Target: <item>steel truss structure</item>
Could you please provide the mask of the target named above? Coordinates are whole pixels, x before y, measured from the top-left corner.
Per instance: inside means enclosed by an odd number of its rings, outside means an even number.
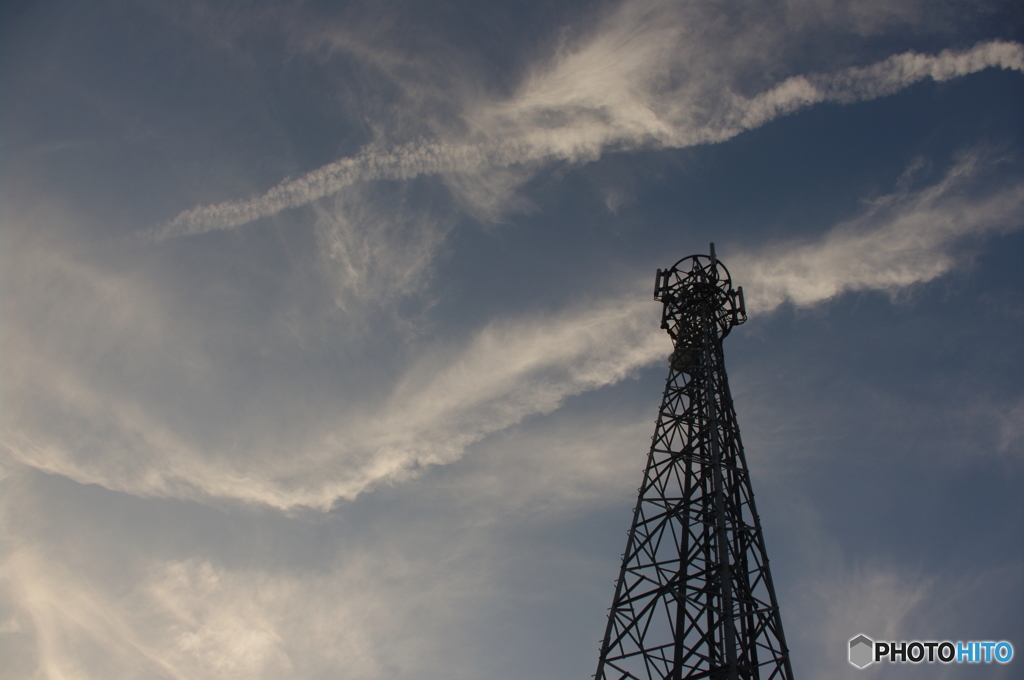
[[[742,288],[734,290],[728,270],[716,259],[713,243],[709,255],[695,255],[682,259],[667,271],[658,270],[654,297],[663,303],[662,327],[668,331],[674,345],[667,382],[601,649],[596,680],[711,679],[792,679],[791,665],[724,365],[722,341],[732,328],[746,320]]]

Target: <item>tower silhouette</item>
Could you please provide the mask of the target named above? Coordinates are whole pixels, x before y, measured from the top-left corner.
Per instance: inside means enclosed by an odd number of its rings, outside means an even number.
[[[654,299],[663,302],[662,328],[667,329],[674,345],[664,394],[602,644],[596,680],[792,679],[791,665],[724,365],[722,341],[732,328],[746,320],[742,288],[734,289],[727,269],[717,261],[712,243],[709,255],[694,255],[678,261],[670,270],[657,272]]]

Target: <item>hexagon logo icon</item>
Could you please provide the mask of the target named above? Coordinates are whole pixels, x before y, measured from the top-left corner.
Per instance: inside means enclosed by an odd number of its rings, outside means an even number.
[[[873,653],[874,641],[861,634],[849,641],[849,659],[850,663],[857,667],[862,669],[873,662]]]

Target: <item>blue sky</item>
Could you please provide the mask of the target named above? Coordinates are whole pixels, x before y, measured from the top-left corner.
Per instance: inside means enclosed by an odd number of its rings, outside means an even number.
[[[7,3],[0,12],[0,299],[2,307],[0,678],[439,678],[548,679],[591,676],[665,377],[670,344],[652,296],[654,271],[714,244],[746,296],[751,319],[726,340],[726,361],[797,677],[1018,677],[1020,659],[1007,666],[871,667],[859,672],[845,661],[849,638],[1009,640],[1024,654],[1024,17],[1014,3],[868,2],[351,3]]]

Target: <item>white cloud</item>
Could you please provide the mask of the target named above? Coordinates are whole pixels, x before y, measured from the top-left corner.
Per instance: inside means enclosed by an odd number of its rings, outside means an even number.
[[[1024,439],[1024,401],[1019,399],[1017,403],[1006,408],[999,415],[999,450],[1003,452],[1021,449],[1020,444]]]
[[[344,309],[352,302],[371,301],[379,305],[391,304],[397,299],[422,296],[433,273],[435,258],[450,229],[450,222],[436,216],[436,211],[428,211],[407,203],[403,196],[371,197],[353,186],[336,194],[330,205],[318,204],[314,206],[316,217],[315,227],[320,249],[327,261],[328,276],[335,287],[335,303]]]
[[[104,583],[74,571],[32,548],[24,547],[6,554],[2,567],[7,632],[16,632],[35,642],[37,676],[49,680],[100,677],[118,678],[233,679],[296,677],[335,677],[341,668],[346,678],[407,677],[412,669],[435,671],[431,677],[443,677],[444,649],[460,636],[460,618],[481,595],[482,574],[472,572],[475,563],[467,560],[460,566],[422,554],[416,560],[387,549],[345,551],[329,569],[274,572],[259,568],[227,568],[199,558],[152,562],[124,583]],[[452,665],[454,670],[472,665],[472,658]],[[450,542],[445,549],[458,552],[460,546]]]
[[[324,509],[382,483],[409,477],[428,465],[452,462],[462,456],[467,446],[526,417],[555,410],[566,397],[614,383],[668,352],[668,341],[656,327],[656,314],[645,297],[605,300],[559,315],[496,321],[468,338],[424,356],[402,377],[407,357],[370,372],[377,385],[330,375],[293,374],[319,356],[289,341],[287,353],[262,348],[275,323],[251,316],[221,307],[212,315],[156,284],[161,278],[103,264],[57,242],[35,243],[28,237],[67,223],[67,216],[49,214],[8,217],[8,245],[17,245],[18,258],[4,262],[5,304],[3,383],[4,412],[0,426],[0,451],[5,465],[17,463],[79,481],[141,496],[237,499],[288,508],[302,505]],[[342,216],[324,209],[319,227],[325,260],[337,271],[337,294],[344,304],[371,299],[391,308],[396,297],[424,294],[434,252],[444,237],[444,228],[398,205],[387,209],[359,195],[344,194]],[[354,353],[332,332],[328,363],[340,352]],[[349,326],[362,318],[346,312],[340,321]],[[236,370],[232,355],[252,355]]]
[[[111,608],[106,595],[91,586],[65,568],[32,549],[24,547],[8,551],[0,568],[6,602],[10,607],[7,627],[13,632],[31,635],[34,642],[38,676],[47,680],[95,677],[95,673],[111,673],[108,677],[126,677],[185,678],[155,650],[149,647],[136,631],[129,618]],[[103,650],[98,659],[94,651],[98,648]]]
[[[648,147],[681,147],[720,142],[816,103],[862,101],[894,93],[924,79],[946,80],[994,67],[1024,71],[1024,47],[1016,43],[986,42],[967,50],[928,55],[906,52],[865,67],[790,77],[748,97],[737,85],[743,71],[752,68],[729,50],[734,50],[748,61],[763,62],[778,45],[757,35],[754,28],[728,36],[723,44],[702,36],[694,27],[698,21],[673,4],[624,3],[586,41],[560,50],[550,62],[536,66],[509,99],[473,98],[463,103],[457,132],[438,133],[436,138],[396,144],[385,139],[372,143],[356,155],[333,162],[296,179],[287,179],[260,196],[192,208],[149,234],[157,240],[237,227],[288,208],[303,206],[357,183],[379,180],[406,180],[423,175],[441,175],[471,215],[497,220],[505,209],[524,206],[514,193],[541,165],[554,162],[580,163],[595,160],[608,150],[627,150]]]
[[[495,323],[482,330],[452,363],[427,358],[412,370],[394,390],[383,422],[374,422],[373,430],[380,436],[379,450],[387,451],[404,460],[415,459],[422,463],[444,463],[459,457],[465,445],[521,420],[526,415],[553,412],[566,397],[614,383],[669,351],[668,342],[657,326],[649,301],[608,301],[601,306],[557,318]]]
[[[511,428],[506,432],[473,447],[471,459],[460,462],[460,473],[432,483],[441,485],[453,506],[472,506],[478,522],[507,521],[511,513],[532,516],[555,517],[612,501],[635,502],[635,483],[642,475],[653,427],[652,411],[640,417],[625,418],[615,413],[568,413],[562,411],[543,422]]]
[[[24,250],[5,276],[14,304],[3,342],[19,361],[4,363],[6,408],[0,442],[7,456],[38,469],[140,495],[232,498],[289,508],[302,505],[323,509],[379,484],[415,476],[425,466],[457,461],[469,446],[532,415],[553,412],[567,397],[609,385],[664,356],[668,348],[649,301],[613,299],[551,317],[496,320],[454,349],[440,349],[408,369],[396,360],[372,388],[353,383],[311,398],[304,387],[229,382],[221,360],[269,328],[242,317],[191,319],[189,304],[175,304],[147,277],[104,270],[56,247]],[[610,13],[592,34],[565,46],[524,76],[517,90],[502,99],[465,95],[458,125],[437,126],[437,137],[393,146],[385,140],[297,179],[285,181],[261,197],[189,210],[152,235],[157,239],[237,226],[262,216],[336,195],[315,205],[315,232],[337,306],[349,313],[368,300],[384,308],[405,297],[424,294],[453,220],[398,200],[390,202],[366,181],[439,174],[468,212],[495,217],[515,201],[515,190],[543,162],[592,160],[609,150],[717,142],[818,101],[859,101],[887,94],[926,78],[944,80],[992,66],[1022,70],[1022,47],[1012,43],[984,43],[969,50],[931,56],[900,54],[870,66],[739,87],[740,76],[765,60],[779,36],[760,37],[754,25],[731,29],[697,23],[675,4],[625,3]],[[768,311],[788,299],[805,306],[856,288],[892,291],[942,275],[955,264],[950,248],[963,236],[1019,227],[1023,187],[1018,185],[979,198],[968,190],[981,161],[967,159],[936,186],[912,192],[905,188],[871,203],[864,214],[838,227],[819,243],[788,244],[762,253],[728,257],[753,313]],[[344,322],[356,327],[365,320],[353,313]],[[252,353],[270,364],[270,351]]]
[[[787,300],[799,306],[812,305],[851,290],[878,290],[893,293],[917,283],[932,281],[965,262],[965,258],[954,250],[963,236],[1005,233],[1024,227],[1024,183],[1015,183],[984,195],[973,194],[979,174],[990,167],[978,154],[966,154],[937,184],[912,192],[902,185],[896,192],[870,201],[864,213],[831,229],[821,241],[779,243],[760,252],[729,256],[729,266],[735,280],[743,283],[748,310],[753,314],[769,312]]]
[[[845,569],[837,565],[800,589],[800,595],[785,615],[788,633],[794,638],[789,641],[798,668],[811,675],[826,675],[830,677],[860,677],[864,672],[849,665],[847,659],[848,641],[860,633],[876,640],[916,639],[915,633],[907,628],[908,619],[912,619],[937,596],[936,577],[909,573],[902,569],[875,563],[868,563]]]
[[[819,512],[805,506],[801,514],[789,518],[800,530],[794,533],[801,545],[806,580],[794,584],[782,603],[783,617],[796,671],[812,677],[846,678],[850,680],[884,673],[885,664],[858,669],[848,664],[848,641],[861,633],[874,640],[966,639],[979,634],[970,632],[984,629],[985,623],[1012,609],[1006,596],[1020,590],[1021,569],[1014,561],[973,565],[967,572],[929,564],[895,563],[882,558],[859,559],[853,556],[863,553],[863,548],[822,531]],[[936,666],[921,677],[956,677],[955,670]]]
[[[112,389],[91,377],[90,367],[41,348],[9,327],[7,347],[19,349],[20,363],[7,365],[7,395],[19,395],[6,415],[2,443],[9,456],[32,467],[139,495],[231,498],[285,508],[304,506],[327,509],[339,498],[351,499],[374,486],[410,478],[430,465],[448,464],[463,456],[467,447],[532,415],[552,413],[570,396],[610,385],[665,356],[669,345],[645,296],[630,295],[555,316],[493,321],[464,343],[425,354],[379,397],[348,398],[348,405],[294,411],[286,430],[257,422],[232,435],[232,423],[216,424],[217,438],[183,432],[162,411],[161,401],[138,400],[128,385]],[[1024,184],[1011,184],[988,194],[976,194],[976,179],[990,167],[978,154],[967,154],[935,185],[911,191],[909,174],[895,193],[870,201],[864,213],[832,229],[819,242],[782,244],[759,253],[729,256],[735,280],[743,282],[751,314],[769,312],[788,298],[798,305],[811,305],[850,290],[872,289],[893,292],[946,274],[961,260],[952,251],[962,237],[1020,228],[1024,205]],[[159,300],[129,282],[80,268],[60,272],[91,290],[116,291],[88,298],[114,301],[93,307],[84,341],[102,345],[95,329],[120,329],[117,341],[133,352],[155,342],[173,351],[161,354],[162,369],[174,375],[181,360],[197,383],[216,379],[198,346],[203,338],[172,341]],[[404,294],[429,275],[429,263],[444,230],[426,230],[425,242],[408,241],[411,256],[390,243],[406,233],[373,213],[366,225],[383,224],[384,236],[351,227],[350,217],[324,213],[321,230],[347,269],[342,288],[380,287],[388,295]],[[224,449],[224,435],[246,442],[243,448]],[[286,389],[268,407],[291,398]],[[62,304],[82,307],[74,295]],[[1012,429],[1005,429],[1004,440],[1013,440]]]
[[[288,442],[260,427],[250,427],[248,445],[243,451],[225,450],[213,440],[177,433],[160,411],[160,401],[145,403],[132,396],[130,389],[102,389],[89,378],[88,368],[33,349],[27,337],[18,342],[19,366],[8,365],[7,398],[18,395],[19,406],[5,414],[1,443],[8,455],[21,463],[83,482],[144,496],[209,496],[254,501],[284,508],[301,505],[327,509],[340,497],[350,499],[378,483],[406,478],[426,465],[450,463],[462,456],[467,446],[532,414],[553,412],[567,396],[613,384],[668,352],[668,341],[657,328],[649,301],[611,300],[559,317],[496,322],[477,333],[467,346],[423,357],[392,390],[386,401],[363,404],[359,410],[307,415],[290,428],[301,436]],[[125,311],[97,308],[100,318]],[[60,428],[50,419],[59,413]]]
[[[557,580],[544,580],[527,594],[518,589],[509,570],[579,571],[585,578],[595,561],[575,546],[519,551],[507,541],[508,532],[526,532],[610,501],[628,503],[643,462],[643,446],[651,425],[579,411],[532,428],[518,428],[508,437],[482,444],[472,462],[430,477],[380,506],[372,497],[348,512],[267,523],[265,514],[239,510],[202,510],[216,528],[222,520],[231,526],[224,542],[194,542],[207,530],[183,527],[164,540],[135,536],[132,531],[160,532],[158,526],[121,512],[108,524],[92,514],[56,513],[29,474],[13,474],[4,487],[1,531],[6,539],[0,567],[0,631],[17,635],[5,641],[6,654],[33,652],[41,677],[178,678],[307,678],[350,677],[481,678],[478,669],[507,651],[506,616],[522,617],[541,598],[570,598]],[[163,515],[167,527],[194,520],[195,507],[131,499],[130,506]],[[75,491],[67,502],[78,509],[92,509],[98,491],[83,497]],[[369,524],[359,516],[369,508],[376,514]]]

